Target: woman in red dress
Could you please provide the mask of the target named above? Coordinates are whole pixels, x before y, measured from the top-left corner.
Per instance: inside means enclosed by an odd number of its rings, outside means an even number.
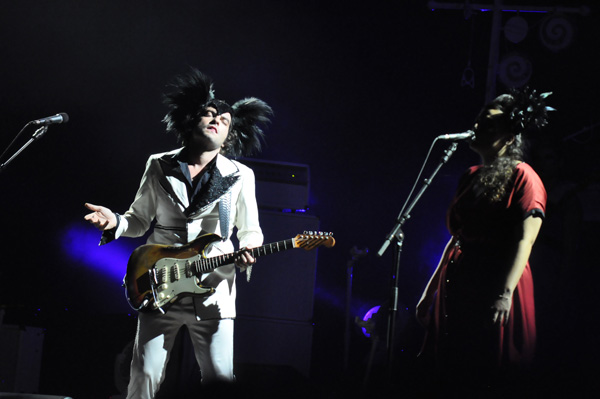
[[[422,355],[431,355],[448,389],[457,388],[464,394],[482,395],[481,389],[490,389],[500,375],[507,380],[516,375],[503,372],[518,370],[532,361],[536,335],[533,281],[528,259],[544,218],[546,194],[543,184],[533,169],[522,161],[524,141],[522,135],[532,127],[540,127],[546,124],[548,107],[542,101],[548,94],[537,95],[535,91],[523,90],[499,96],[483,109],[477,119],[474,128],[475,135],[469,147],[481,156],[482,165],[471,167],[460,180],[456,194],[448,210],[447,225],[452,237],[417,306],[417,318],[427,329]]]

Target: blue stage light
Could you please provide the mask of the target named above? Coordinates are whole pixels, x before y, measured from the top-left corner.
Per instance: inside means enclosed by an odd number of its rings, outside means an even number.
[[[72,261],[94,270],[110,278],[121,282],[125,273],[128,260],[130,255],[139,244],[136,240],[115,241],[103,246],[98,245],[100,238],[100,232],[88,224],[78,223],[72,223],[63,234],[62,241],[62,246],[63,250]]]
[[[380,307],[379,305],[374,307],[373,307],[366,312],[362,319],[365,322],[369,322],[370,320],[373,316],[375,314],[379,311]],[[367,330],[365,327],[361,327],[362,331],[362,332],[366,337],[370,337],[371,335]]]

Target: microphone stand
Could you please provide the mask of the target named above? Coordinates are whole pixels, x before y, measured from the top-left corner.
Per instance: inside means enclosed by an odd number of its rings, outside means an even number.
[[[0,174],[4,170],[9,163],[13,160],[24,150],[33,142],[41,138],[48,130],[48,126],[44,125],[36,130],[30,139],[4,163],[0,164]],[[14,139],[13,143],[25,129],[25,128],[31,124],[31,122],[29,122]],[[7,148],[2,155],[9,149]]]
[[[344,353],[343,370],[346,371],[348,370],[350,354],[350,332],[351,318],[350,314],[351,310],[352,288],[353,270],[355,265],[357,265],[360,259],[364,257],[368,254],[368,248],[360,250],[355,246],[350,250],[351,258],[347,263],[346,274],[346,293],[345,316],[344,341]]]
[[[410,204],[406,206],[406,211],[401,211],[397,219],[397,223],[388,235],[384,243],[378,252],[378,256],[382,256],[392,241],[396,241],[396,249],[394,258],[395,266],[392,272],[391,278],[392,282],[391,297],[389,307],[387,331],[387,361],[388,373],[391,378],[392,372],[394,349],[394,341],[396,325],[396,320],[398,308],[398,293],[399,291],[398,276],[400,268],[400,257],[402,250],[404,238],[404,234],[401,229],[403,225],[410,217],[410,213],[441,168],[450,158],[457,149],[458,143],[454,141],[445,151],[439,163],[429,178],[424,180],[423,185]],[[405,204],[409,202],[410,196]]]

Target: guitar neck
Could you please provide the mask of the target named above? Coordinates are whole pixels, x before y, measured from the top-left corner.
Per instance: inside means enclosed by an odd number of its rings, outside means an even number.
[[[206,273],[224,265],[233,263],[236,257],[243,251],[241,250],[236,252],[208,258],[201,258],[193,262],[193,264],[197,273]],[[246,250],[255,258],[280,252],[295,248],[294,239],[293,238],[264,245],[259,247],[248,249]]]

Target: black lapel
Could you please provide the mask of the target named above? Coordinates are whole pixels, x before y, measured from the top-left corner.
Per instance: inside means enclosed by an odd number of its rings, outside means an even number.
[[[195,197],[190,205],[184,212],[186,216],[192,215],[207,205],[213,203],[230,190],[233,185],[238,181],[240,175],[232,174],[223,177],[219,169],[216,165],[211,172],[211,175],[206,184]],[[179,163],[177,159],[179,153],[168,154],[158,159],[163,173],[159,178],[159,182],[161,186],[174,200],[183,205],[180,199],[175,193],[171,184],[166,178],[166,176],[173,176],[189,187],[189,182],[181,170]]]
[[[232,186],[236,183],[240,176],[234,174],[226,176],[222,176],[218,168],[216,166],[211,173],[211,177],[206,184],[206,186],[202,188],[200,193],[196,196],[188,209],[186,209],[185,214],[189,216],[197,212],[207,205],[216,201],[231,189]]]

